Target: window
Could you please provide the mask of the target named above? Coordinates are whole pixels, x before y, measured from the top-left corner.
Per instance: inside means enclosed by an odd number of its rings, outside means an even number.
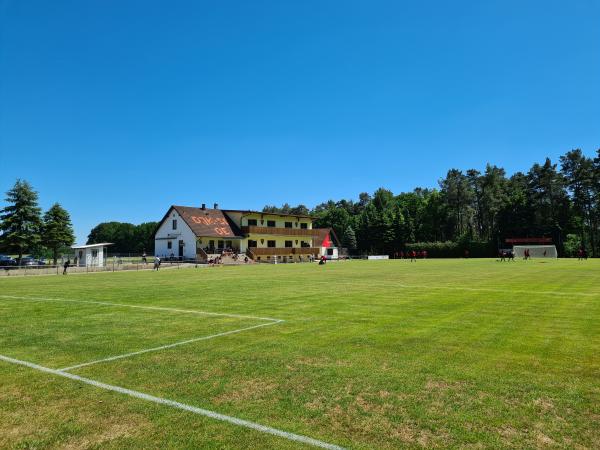
[[[248,226],[257,226],[257,219],[248,219]]]
[[[215,241],[213,240],[209,240],[209,247],[210,249],[214,249],[215,245]]]
[[[94,249],[96,250],[92,250],[92,256],[93,258],[97,258],[98,256],[98,250]]]
[[[177,230],[177,221],[178,220],[174,219],[172,221],[172,228],[173,230]]]
[[[285,228],[292,228],[292,222],[285,222]]]
[[[306,229],[308,228],[308,224],[306,223],[300,223],[300,228],[302,229]]]
[[[276,222],[273,220],[267,220],[267,227],[274,227],[276,226]]]
[[[271,248],[275,248],[276,246],[276,241],[274,240],[268,240],[267,243],[267,247]]]
[[[256,240],[248,240],[248,247],[258,247],[257,242]]]
[[[290,248],[294,246],[293,245],[292,241],[286,240],[285,242],[285,246],[286,248]]]
[[[172,241],[168,241],[167,243],[167,247],[168,249],[172,249]]]
[[[310,244],[308,242],[302,241],[301,242],[301,247],[306,248],[310,247]]]

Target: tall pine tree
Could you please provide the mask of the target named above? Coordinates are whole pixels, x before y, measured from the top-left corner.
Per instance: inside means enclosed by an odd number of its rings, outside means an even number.
[[[69,213],[56,202],[44,215],[43,219],[42,234],[42,244],[52,251],[52,256],[55,264],[57,263],[58,253],[61,248],[74,244],[74,235]]]
[[[0,211],[0,240],[5,248],[18,254],[19,261],[21,260],[24,253],[40,241],[41,211],[38,205],[38,195],[27,181],[18,179],[13,187],[6,194],[7,196],[5,200],[8,205]]]
[[[348,225],[344,233],[342,240],[342,244],[344,248],[346,248],[351,251],[356,249],[357,247],[357,241],[356,236],[354,230],[352,226]]]

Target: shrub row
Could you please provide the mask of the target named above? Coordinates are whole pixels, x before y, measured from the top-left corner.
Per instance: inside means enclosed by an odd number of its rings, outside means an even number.
[[[424,250],[428,252],[428,257],[437,258],[459,258],[465,256],[465,250],[469,251],[469,257],[479,258],[484,257],[495,257],[497,252],[495,245],[489,242],[480,242],[476,241],[466,242],[459,242],[447,241],[445,242],[423,242],[411,243],[406,245],[406,250],[419,252]]]

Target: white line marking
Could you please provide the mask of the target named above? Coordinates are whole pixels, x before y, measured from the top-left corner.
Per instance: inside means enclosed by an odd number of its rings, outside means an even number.
[[[171,348],[186,344],[228,335],[262,327],[271,326],[283,322],[282,320],[277,322],[271,322],[234,330],[207,336],[189,339],[187,340],[161,346],[109,357],[102,359],[79,364],[59,369],[61,371],[66,371],[75,369],[95,364],[112,361],[129,357],[142,354]]]
[[[437,285],[422,286],[398,284],[398,287],[414,289],[437,289],[442,290],[446,289],[463,291],[482,292],[511,293],[522,293],[531,295],[532,291],[507,289],[505,290],[489,288],[475,288],[463,286],[449,286]],[[535,291],[534,294],[571,297],[572,296],[582,296],[586,297],[591,296],[596,296],[600,295],[595,293],[579,292],[544,291]]]
[[[282,322],[282,319],[242,315],[223,313],[210,312],[194,310],[186,310],[166,307],[148,306],[126,304],[87,300],[61,299],[55,298],[31,297],[4,295],[0,295],[0,298],[34,301],[41,301],[68,302],[112,306],[127,307],[140,309],[164,311],[204,315],[219,316],[237,318],[262,320],[276,322]]]
[[[143,400],[167,406],[236,425],[284,438],[290,440],[322,448],[333,450],[343,450],[343,447],[321,441],[313,438],[281,430],[242,419],[222,414],[175,401],[150,395],[145,393],[125,388],[104,383],[59,370],[52,369],[29,362],[15,359],[0,354],[0,360],[10,363],[27,367],[36,370],[87,384],[92,386],[126,395]]]

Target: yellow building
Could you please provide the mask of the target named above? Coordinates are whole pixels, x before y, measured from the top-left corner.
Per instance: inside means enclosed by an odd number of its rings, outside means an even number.
[[[217,204],[211,210],[204,205],[198,207],[172,206],[160,223],[155,234],[155,255],[163,257],[175,257],[185,259],[207,259],[210,255],[231,252],[241,254],[245,253],[249,258],[259,261],[301,261],[319,257],[323,251],[324,236],[327,236],[326,242],[334,242],[338,240],[332,232],[334,240],[329,239],[330,229],[313,229],[313,217],[305,215],[270,213],[247,210],[233,210],[219,209]]]

